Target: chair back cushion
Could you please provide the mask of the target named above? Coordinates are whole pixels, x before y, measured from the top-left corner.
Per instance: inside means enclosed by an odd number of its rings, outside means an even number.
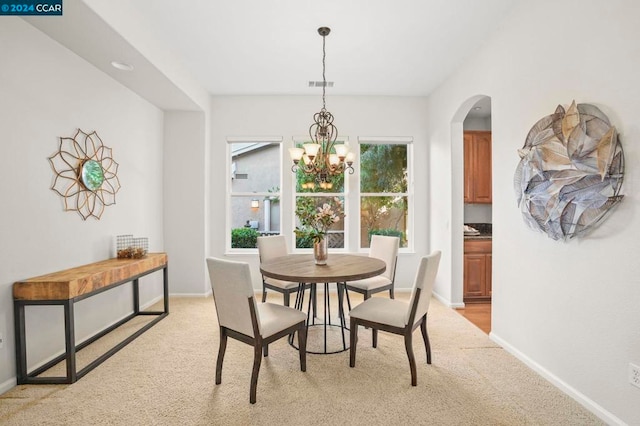
[[[249,265],[244,262],[238,262],[215,258],[206,258],[218,319],[220,325],[254,338],[253,325],[248,300],[254,296]],[[252,300],[255,308],[255,299]],[[256,317],[259,311],[256,309]]]
[[[258,237],[257,242],[260,260],[261,263],[267,262],[275,258],[288,255],[286,240],[284,235],[276,235],[274,236],[268,236]]]
[[[417,303],[416,313],[414,319],[414,324],[424,316],[428,311],[434,283],[437,274],[441,253],[440,251],[433,251],[430,255],[422,257],[416,276],[409,305],[409,310],[406,315],[406,323],[408,323],[411,310],[414,304]],[[418,287],[421,290],[419,300],[415,300]]]
[[[369,257],[377,258],[384,261],[386,264],[386,271],[381,275],[393,282],[395,274],[396,259],[398,252],[400,239],[397,237],[376,235],[372,235],[370,247]]]

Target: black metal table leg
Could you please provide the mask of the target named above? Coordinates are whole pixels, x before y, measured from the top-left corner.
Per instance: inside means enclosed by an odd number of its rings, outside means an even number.
[[[16,340],[15,344],[17,379],[17,384],[22,384],[26,383],[27,373],[26,346],[25,319],[25,304],[19,301],[15,301],[14,306],[14,323]]]
[[[134,310],[133,311],[136,316],[139,312],[140,310],[139,297],[139,282],[137,278],[132,281],[133,299],[133,306]]]
[[[347,349],[346,344],[345,332],[346,326],[346,321],[344,312],[343,295],[344,290],[341,283],[336,283],[337,287],[338,297],[338,304],[339,314],[338,312],[342,334],[343,348],[345,350]]]
[[[166,265],[163,269],[163,279],[164,301],[164,313],[167,314],[169,313],[169,292],[168,271],[168,265]]]

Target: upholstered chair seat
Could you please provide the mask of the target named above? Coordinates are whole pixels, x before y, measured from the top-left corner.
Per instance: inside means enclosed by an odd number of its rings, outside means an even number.
[[[393,281],[387,277],[381,275],[356,281],[348,281],[348,287],[352,290],[359,289],[364,291],[368,291],[372,293],[375,293],[377,289],[391,285],[392,285]]]
[[[368,299],[367,303],[363,303],[355,307],[348,315],[355,316],[360,319],[367,321],[374,321],[390,325],[396,327],[405,327],[409,310],[409,304],[399,300],[377,297]]]
[[[269,286],[269,288],[273,289],[273,287],[277,287],[278,289],[287,290],[292,290],[296,291],[300,283],[295,282],[285,281],[277,279],[265,277],[264,280],[264,284]],[[266,299],[262,301],[266,301]]]
[[[256,305],[260,322],[259,326],[262,337],[264,339],[272,336],[284,329],[291,327],[306,319],[306,315],[301,311],[277,304],[267,303],[260,303]]]

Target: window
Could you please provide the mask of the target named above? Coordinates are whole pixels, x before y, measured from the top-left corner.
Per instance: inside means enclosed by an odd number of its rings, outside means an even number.
[[[369,248],[371,234],[399,236],[401,248],[409,247],[411,242],[410,229],[410,217],[412,198],[409,189],[409,159],[411,138],[365,138],[360,138],[360,248]]]
[[[227,247],[233,249],[256,249],[257,237],[261,235],[276,235],[281,233],[280,194],[282,169],[281,164],[282,152],[281,145],[281,138],[228,138],[230,174],[228,189],[229,208],[227,216],[227,227],[230,231]]]
[[[295,209],[316,209],[324,204],[332,201],[334,197],[338,197],[345,204],[345,180],[344,173],[330,178],[328,184],[319,184],[314,181],[314,177],[306,174],[298,170],[295,177]],[[345,248],[345,222],[342,218],[340,221],[332,226],[327,233],[329,248]],[[300,237],[296,237],[295,248],[313,248],[313,242],[310,238]],[[300,227],[300,223],[295,214],[295,228]],[[295,146],[301,146],[303,142],[302,140],[295,140]],[[346,139],[343,138],[336,143],[345,143]],[[345,210],[348,206],[344,205]]]

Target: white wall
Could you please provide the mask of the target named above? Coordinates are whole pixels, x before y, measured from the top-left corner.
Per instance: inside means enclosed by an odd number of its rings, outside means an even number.
[[[206,172],[207,168],[206,143],[206,114],[199,112],[169,111],[165,113],[164,136],[165,153],[164,164],[164,227],[165,249],[169,257],[169,294],[198,295],[207,294],[210,290],[205,266],[206,238],[205,218],[206,212]]]
[[[357,137],[362,136],[413,136],[415,165],[414,169],[415,213],[414,253],[401,254],[398,261],[396,284],[397,288],[411,288],[419,257],[428,254],[428,169],[422,166],[428,157],[428,147],[425,140],[426,132],[426,99],[417,97],[341,97],[328,95],[327,108],[335,117],[335,123],[341,136],[348,136],[352,148],[357,150]],[[226,138],[230,136],[281,136],[284,142],[283,163],[285,170],[289,170],[291,163],[287,148],[292,146],[294,137],[302,137],[307,133],[313,117],[322,104],[319,96],[268,96],[212,97],[212,112],[211,164],[221,164],[226,155]],[[229,175],[224,167],[211,167],[211,200],[215,200],[217,208],[212,209],[209,222],[217,225],[211,228],[210,239],[210,255],[224,256],[225,244],[225,183]],[[292,216],[293,209],[292,190],[293,173],[285,172],[282,188],[281,204],[283,213],[282,231],[288,238],[289,247],[293,247]],[[358,246],[358,213],[346,211],[351,231],[349,238],[349,248],[355,251]],[[234,255],[235,259],[251,262],[255,289],[261,288],[258,264],[258,252],[248,255]],[[350,201],[357,205],[358,171],[356,162],[356,173],[349,177],[351,190]]]
[[[478,95],[489,95],[492,101],[493,161],[493,316],[492,337],[610,423],[640,424],[640,390],[627,382],[628,362],[640,365],[640,265],[636,258],[640,247],[640,216],[635,212],[640,205],[636,196],[640,179],[638,142],[639,138],[640,88],[637,77],[640,3],[629,0],[607,2],[577,0],[520,2],[492,40],[429,98],[429,143],[433,145],[431,163],[434,173],[443,174],[449,166],[453,173],[432,187],[433,211],[431,233],[433,246],[441,246],[455,240],[455,223],[460,217],[460,205],[448,199],[448,195],[459,196],[462,173],[460,123],[473,103],[468,100]],[[528,228],[521,217],[512,187],[514,171],[519,160],[517,149],[522,147],[526,134],[537,120],[553,112],[558,104],[568,105],[574,99],[579,103],[594,103],[607,114],[620,133],[627,164],[623,193],[627,195],[619,208],[588,237],[570,242],[557,242]],[[441,264],[441,269],[454,276],[458,253]]]
[[[0,175],[0,193],[2,197],[0,212],[0,333],[4,334],[5,346],[0,351],[0,393],[15,384],[12,285],[15,281],[108,258],[114,255],[113,237],[127,233],[149,237],[150,251],[163,251],[162,143],[163,113],[19,18],[3,17],[0,27],[0,50],[5,58],[0,69]],[[118,175],[123,188],[116,195],[117,204],[106,208],[101,220],[89,219],[85,221],[75,212],[64,212],[61,197],[50,189],[54,174],[46,158],[58,151],[58,137],[72,137],[78,127],[88,132],[96,130],[106,146],[113,148],[113,157],[119,164]],[[76,304],[76,332],[79,339],[131,312],[131,289],[126,285]],[[61,308],[47,308],[42,310],[31,309],[27,312],[30,364],[34,364],[64,348]],[[145,303],[161,295],[162,274],[155,274],[141,281],[141,302]]]

